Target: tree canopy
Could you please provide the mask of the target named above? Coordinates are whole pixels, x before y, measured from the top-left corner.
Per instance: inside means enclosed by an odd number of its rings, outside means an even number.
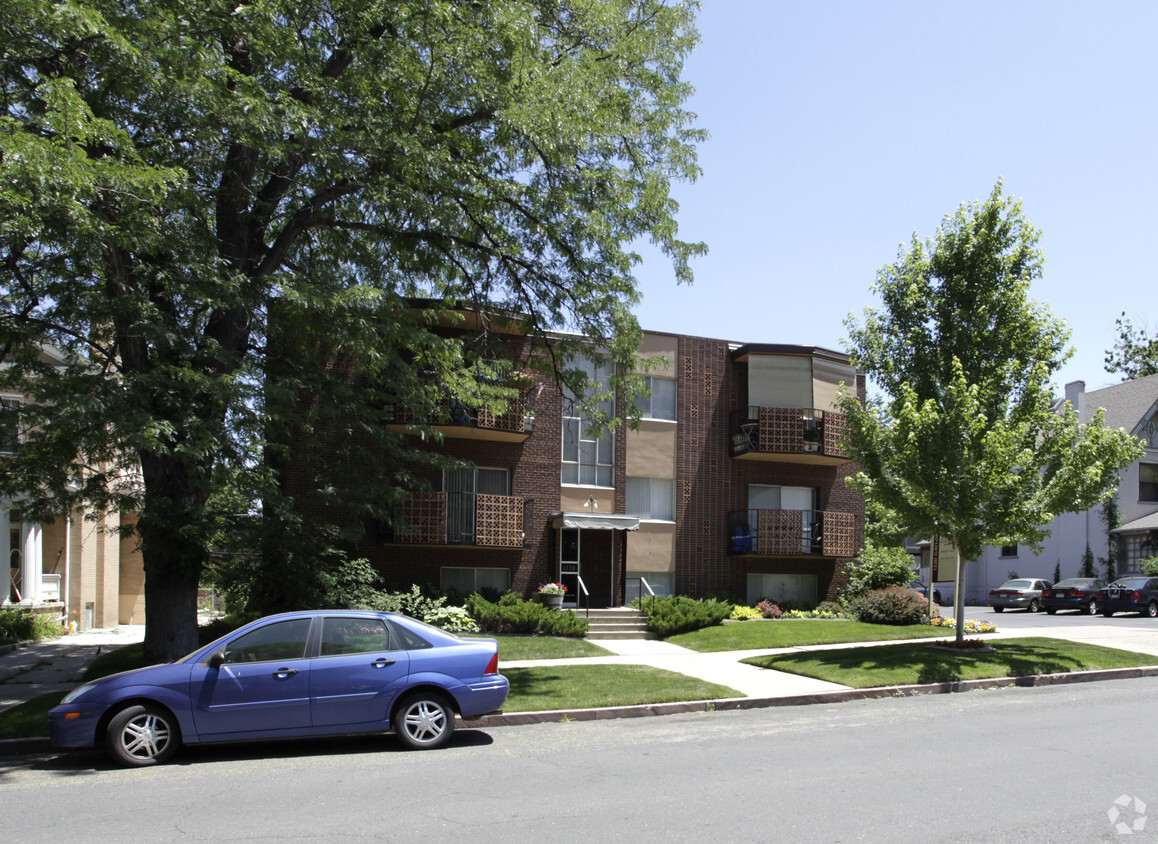
[[[1116,485],[1118,472],[1142,454],[1128,432],[1107,430],[1102,414],[1081,425],[1073,408],[1052,401],[1050,376],[1070,357],[1067,328],[1042,305],[1028,299],[1030,283],[1042,274],[1037,230],[1023,217],[1021,202],[1004,198],[1000,182],[985,201],[965,204],[943,221],[934,238],[922,241],[915,236],[895,262],[879,271],[873,290],[882,298],[881,310],[865,309],[863,326],[851,314],[846,321],[851,358],[885,394],[863,406],[847,393],[839,401],[850,425],[849,452],[861,465],[851,482],[885,523],[912,536],[945,536],[959,550],[962,561],[976,559],[985,545],[1040,544],[1056,514],[1088,509],[1103,500]]]
[[[9,0],[0,7],[4,109],[0,116],[0,336],[2,386],[32,395],[21,415],[26,444],[0,477],[0,493],[23,498],[27,512],[51,517],[82,501],[97,509],[135,510],[146,572],[146,652],[155,659],[176,657],[195,645],[195,589],[212,541],[253,518],[253,501],[290,506],[276,497],[278,462],[263,451],[270,431],[311,437],[324,429],[349,447],[337,462],[352,472],[373,456],[376,488],[350,499],[354,508],[380,507],[413,479],[401,446],[373,425],[383,404],[421,399],[432,381],[451,394],[502,400],[487,384],[496,350],[473,348],[432,329],[431,309],[517,313],[520,331],[540,340],[553,328],[575,331],[589,349],[628,366],[638,345],[633,242],[647,236],[671,259],[677,280],[691,280],[689,262],[704,246],[679,239],[670,183],[698,175],[695,145],[704,136],[682,106],[691,90],[679,75],[696,38],[693,0],[512,0],[484,4],[445,0],[188,3],[178,0]],[[42,342],[64,350],[68,365],[49,368],[36,356]],[[419,315],[405,304],[416,296],[432,303]],[[319,469],[318,489],[329,489],[335,474]]]
[[[1114,323],[1119,336],[1112,349],[1107,351],[1105,357],[1105,370],[1110,373],[1121,373],[1124,382],[1151,375],[1158,374],[1158,331],[1149,337],[1144,327],[1136,328],[1124,312]]]

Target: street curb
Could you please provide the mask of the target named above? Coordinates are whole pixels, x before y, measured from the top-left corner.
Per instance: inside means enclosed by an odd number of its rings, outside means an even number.
[[[986,689],[1059,685],[1154,676],[1158,676],[1158,665],[1127,668],[948,682],[862,689],[854,689],[767,698],[735,698],[585,709],[538,711],[489,715],[460,722],[466,728],[480,728],[568,722],[607,720],[691,713],[839,703],[862,700],[954,693]],[[0,757],[52,752],[53,748],[46,736],[29,738],[0,740]]]
[[[1140,667],[960,681],[862,689],[854,689],[767,698],[733,698],[703,701],[691,701],[602,708],[509,713],[490,715],[464,722],[471,727],[515,726],[542,723],[604,720],[689,713],[837,703],[861,700],[952,693],[1013,686],[1030,687],[1158,676],[1158,665]]]

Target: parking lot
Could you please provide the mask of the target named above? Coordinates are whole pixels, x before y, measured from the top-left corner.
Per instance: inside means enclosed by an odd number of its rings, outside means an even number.
[[[999,613],[986,606],[965,606],[965,617],[992,622],[997,626],[997,636],[1043,636],[1066,639],[1158,655],[1158,619],[1152,619],[1133,614],[1118,614],[1111,618],[1063,610],[1051,616],[1044,612],[1032,613],[1022,610],[1006,610]],[[941,615],[952,617],[954,611],[952,606],[942,606]]]

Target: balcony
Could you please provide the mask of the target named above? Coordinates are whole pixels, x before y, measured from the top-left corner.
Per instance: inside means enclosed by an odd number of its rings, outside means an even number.
[[[409,433],[417,433],[420,426],[428,425],[447,438],[454,438],[521,443],[528,439],[533,430],[533,414],[528,410],[526,398],[522,395],[508,401],[506,413],[496,414],[484,407],[472,408],[460,402],[447,400],[426,413],[390,404],[386,409],[386,422],[388,429]]]
[[[751,509],[729,512],[727,522],[729,554],[753,554],[784,557],[814,556],[849,558],[856,554],[856,517],[850,513],[810,510],[784,510]]]
[[[851,461],[843,452],[840,443],[846,434],[847,426],[844,415],[836,412],[807,408],[787,408],[750,406],[732,413],[730,427],[733,457],[739,459],[831,466],[837,466]]]
[[[400,524],[385,540],[394,543],[434,545],[461,545],[502,548],[522,548],[525,539],[524,526],[527,521],[531,499],[515,496],[469,493],[434,492],[414,494],[398,511]]]

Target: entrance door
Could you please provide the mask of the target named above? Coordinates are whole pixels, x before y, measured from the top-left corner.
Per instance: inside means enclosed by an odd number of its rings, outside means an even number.
[[[583,579],[590,593],[591,607],[612,607],[612,549],[616,532],[612,530],[583,530],[583,540],[581,544],[581,569]]]

